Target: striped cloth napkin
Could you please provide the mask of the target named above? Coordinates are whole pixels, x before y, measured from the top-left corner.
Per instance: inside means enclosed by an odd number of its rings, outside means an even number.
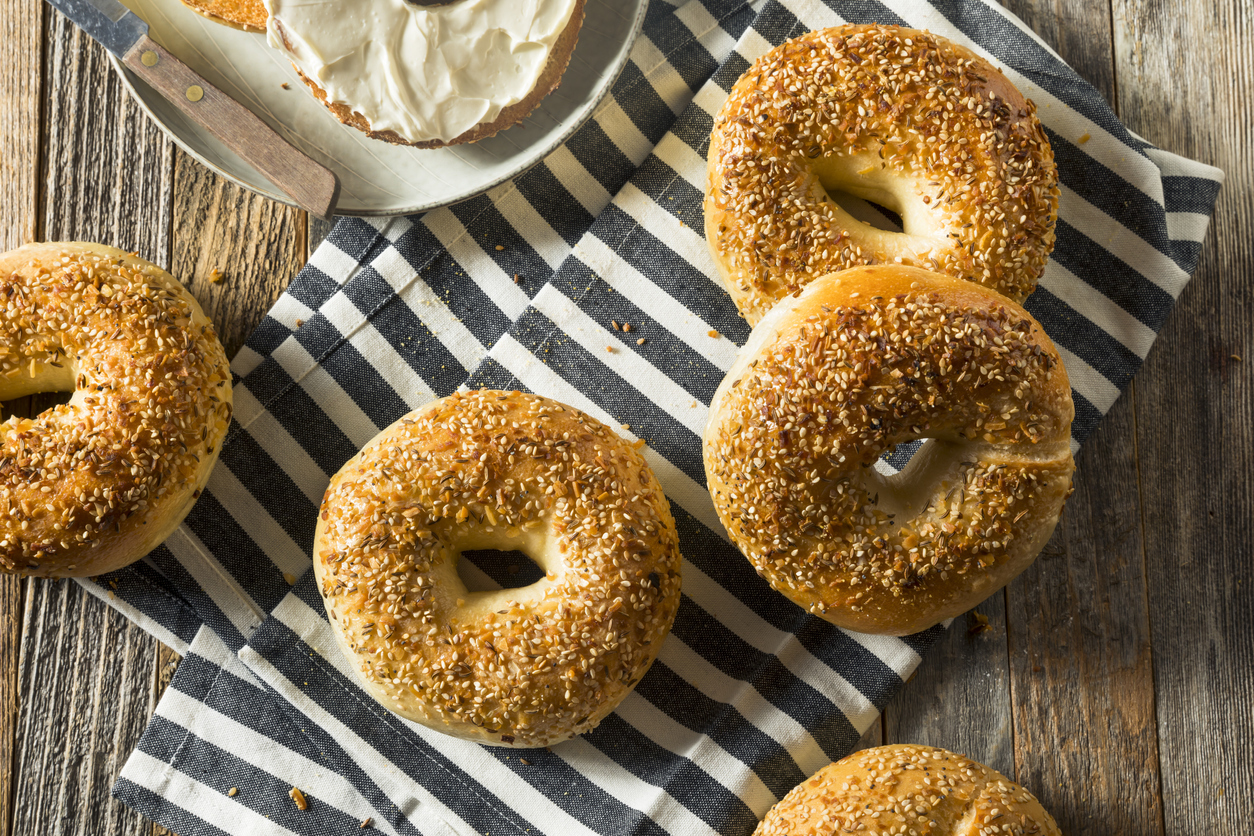
[[[348,833],[364,821],[387,834],[747,834],[771,805],[806,776],[847,752],[919,662],[941,628],[901,639],[852,634],[809,616],[770,589],[726,540],[704,486],[699,443],[708,403],[749,330],[718,283],[700,231],[706,144],[714,115],[735,81],[754,59],[792,35],[848,21],[894,23],[924,28],[966,44],[995,62],[1038,105],[1059,162],[1062,193],[1055,257],[1027,305],[1059,346],[1075,389],[1074,444],[1087,438],[1137,369],[1194,267],[1222,177],[1219,171],[1158,150],[1122,127],[1099,95],[1017,20],[985,0],[691,0],[678,6],[655,0],[630,64],[593,120],[541,166],[479,198],[416,218],[340,221],[236,359],[236,421],[205,494],[180,530],[144,563],[86,585],[187,657],[113,790],[121,800],[182,835]],[[526,389],[560,399],[647,443],[647,457],[671,499],[685,557],[683,603],[657,663],[631,696],[595,732],[531,754],[480,747],[409,724],[383,710],[358,689],[334,643],[309,568],[317,504],[331,474],[381,429],[408,411],[464,386]],[[509,568],[486,561],[477,568],[484,584],[518,585]],[[309,801],[303,811],[288,797],[293,786]]]

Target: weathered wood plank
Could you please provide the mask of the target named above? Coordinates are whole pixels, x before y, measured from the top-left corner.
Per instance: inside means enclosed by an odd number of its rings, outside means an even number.
[[[151,829],[143,819],[109,797],[110,788],[151,714],[159,643],[72,582],[26,581],[19,677],[20,709],[12,767],[14,779],[12,828],[14,833],[147,834]],[[124,94],[101,50],[56,14],[48,21],[42,71],[46,83],[39,101],[43,111],[44,138],[39,220],[33,227],[43,240],[93,240],[133,250],[158,263],[169,264],[169,244],[172,148]],[[28,408],[41,410],[53,399],[37,395]]]
[[[1007,661],[1005,595],[1000,591],[975,609],[972,613],[957,619],[935,647],[931,649],[915,674],[885,711],[885,739],[891,743],[914,743],[936,746],[960,752],[1010,776],[1014,771],[1009,674]]]
[[[1009,589],[1009,643],[1018,780],[1035,791],[1068,835],[1126,833],[1148,836],[1162,832],[1153,675],[1137,481],[1131,398],[1121,398],[1078,457],[1075,487],[1061,524],[1040,558]]]
[[[882,713],[867,730],[856,745],[853,751],[858,751],[883,745],[885,744],[883,723],[884,717]]]
[[[334,224],[334,220],[328,221],[312,216],[307,216],[307,245],[308,255],[312,255],[313,251],[318,247],[330,232]]]
[[[39,113],[44,3],[20,3],[0,17],[0,252],[34,240],[37,233],[39,161]],[[0,836],[10,836],[12,823],[13,771],[20,695],[18,685],[22,622],[22,582],[15,577],[0,577]],[[11,406],[21,413],[30,409],[29,398]],[[6,411],[0,410],[0,421],[7,417]]]
[[[306,260],[306,214],[258,196],[231,184],[180,151],[175,160],[173,200],[174,228],[171,272],[189,288],[214,324],[230,358],[234,355]]]
[[[1249,2],[1217,4],[1196,0],[1165,7],[1149,0],[1115,0],[1114,15],[1120,113],[1130,127],[1162,148],[1222,167],[1228,175],[1197,274],[1180,299],[1135,385],[1136,431],[1153,645],[1165,831],[1170,834],[1250,832],[1249,815],[1254,803],[1254,645],[1254,576],[1254,249],[1254,126],[1248,110],[1254,87],[1250,45],[1254,8]]]
[[[22,700],[17,748],[14,833],[139,835],[150,830],[141,817],[109,797],[111,786],[149,719],[156,642],[118,613],[92,597],[71,581],[28,580],[20,677]]]
[[[39,147],[40,57],[43,43],[42,31],[44,3],[20,3],[9,9],[0,18],[0,204],[5,210],[0,216],[0,252],[34,240],[36,235],[37,188],[40,164]]]

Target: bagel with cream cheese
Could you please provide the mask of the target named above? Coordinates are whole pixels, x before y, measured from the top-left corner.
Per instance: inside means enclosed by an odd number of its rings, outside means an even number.
[[[445,5],[420,5],[404,0],[265,0],[269,44],[285,53],[313,93],[339,121],[388,143],[430,148],[480,141],[523,120],[559,85],[578,40],[585,0],[465,0]]]

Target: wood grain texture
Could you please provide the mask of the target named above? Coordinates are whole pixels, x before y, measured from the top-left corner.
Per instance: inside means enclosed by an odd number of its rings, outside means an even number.
[[[870,748],[877,747],[885,744],[883,723],[884,717],[882,713],[867,730],[856,745],[853,750],[855,752]]]
[[[151,832],[143,817],[110,798],[110,788],[149,720],[152,708],[151,696],[157,642],[117,612],[85,593],[75,582],[28,579],[20,675],[22,699],[17,741],[13,830],[14,834],[116,834],[128,836]]]
[[[1000,591],[972,611],[987,619],[985,623],[972,614],[957,618],[935,648],[931,649],[909,682],[889,704],[884,714],[886,743],[913,743],[935,746],[959,752],[1008,775],[1014,775],[1014,762],[1006,630],[1005,595]]]
[[[309,215],[307,225],[307,253],[311,256],[313,252],[322,242],[330,232],[336,219],[329,221]]]
[[[13,819],[12,806],[14,787],[14,772],[11,768],[17,747],[17,725],[20,706],[19,667],[22,627],[22,585],[20,579],[5,576],[0,582],[0,794],[0,836],[8,836],[13,832],[10,826]]]
[[[0,252],[34,241],[37,235],[38,185],[40,164],[39,119],[44,13],[44,3],[19,3],[0,18]],[[20,698],[18,679],[21,643],[22,581],[5,575],[0,578],[0,836],[10,836],[12,829],[13,769]],[[23,412],[30,409],[29,397],[11,406]],[[0,410],[0,421],[7,417],[7,410]]]
[[[1121,398],[1078,456],[1075,488],[1059,528],[1039,559],[1008,590],[1008,625],[1017,779],[1036,793],[1067,834],[1159,834],[1162,830],[1152,661],[1133,431],[1132,399]]]
[[[42,185],[42,239],[53,241],[86,239],[132,251],[168,269],[173,146],[126,95],[108,63],[107,53],[58,13],[50,21],[44,66],[44,173]]]
[[[1197,274],[1184,292],[1135,383],[1136,430],[1153,652],[1165,831],[1170,834],[1249,833],[1254,800],[1254,602],[1254,320],[1254,126],[1248,106],[1254,91],[1254,4],[1248,2],[1114,0],[1114,18],[1120,113],[1129,127],[1165,149],[1220,166],[1227,176]]]
[[[18,3],[0,17],[0,206],[6,210],[0,213],[0,252],[36,240],[36,209],[39,167],[39,116],[43,17],[44,3]]]
[[[306,214],[250,193],[224,180],[180,151],[177,155],[174,176],[174,212],[175,224],[171,272],[190,289],[216,327],[229,358],[233,356],[306,261]]]

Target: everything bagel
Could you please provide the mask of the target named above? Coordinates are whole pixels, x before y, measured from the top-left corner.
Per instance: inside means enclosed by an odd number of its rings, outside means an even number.
[[[809,32],[762,55],[740,78],[715,120],[708,155],[708,186],[704,205],[706,237],[722,282],[747,320],[755,324],[775,302],[827,273],[868,263],[914,265],[977,282],[1021,302],[1034,289],[1053,247],[1059,188],[1052,150],[1032,105],[999,71],[964,47],[925,32],[889,26],[851,25]],[[904,233],[885,232],[853,218],[828,192],[843,192],[886,206],[902,217]]]
[[[12,417],[0,424],[0,570],[16,574],[59,577],[99,575],[141,559],[178,527],[206,483],[226,433],[231,415],[231,377],[225,354],[210,322],[180,283],[159,267],[111,247],[82,243],[30,244],[0,256],[0,401],[40,392],[73,391],[70,401],[30,419]]]
[[[826,767],[788,793],[764,818],[753,836],[824,836],[853,833],[863,836],[900,836],[904,834],[935,836],[1062,836],[1057,823],[1029,791],[988,767],[963,756],[939,748],[897,744],[862,750]]]
[[[1031,316],[1012,300],[974,284],[909,267],[862,267],[823,277],[779,304],[758,325],[713,399],[704,438],[705,469],[718,514],[733,540],[770,584],[795,602],[838,626],[869,633],[910,634],[971,608],[1026,568],[1035,558],[1054,529],[1071,484],[1070,427],[1074,413],[1067,375],[1050,340]],[[873,467],[881,456],[902,443],[930,438],[900,474],[887,478]]]
[[[670,508],[651,470],[632,446],[590,416],[551,400],[526,394],[484,390],[452,395],[405,417],[376,437],[333,478],[324,499],[316,534],[314,569],[338,642],[355,665],[366,690],[394,713],[442,732],[491,746],[546,747],[594,728],[630,691],[652,663],[673,621],[679,601],[681,556]],[[546,571],[546,578],[526,588],[469,593],[456,568],[460,553],[475,549],[522,550]]]

